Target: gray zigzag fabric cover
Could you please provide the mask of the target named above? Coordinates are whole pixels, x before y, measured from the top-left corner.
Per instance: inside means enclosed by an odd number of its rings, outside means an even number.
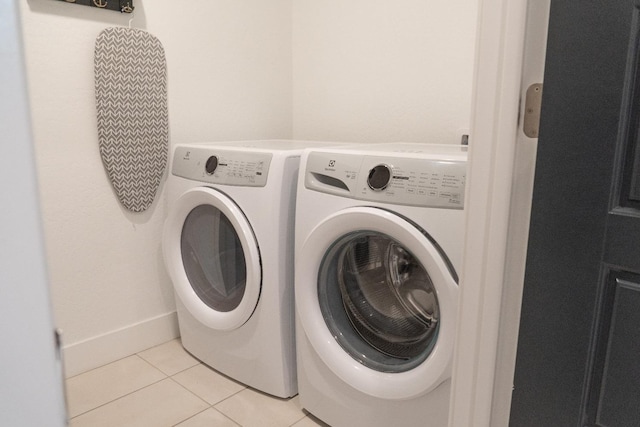
[[[168,115],[166,82],[167,78],[164,50],[159,40],[145,31],[121,27],[106,28],[96,38],[94,63],[95,71],[95,89],[99,146],[103,163],[120,202],[127,209],[134,212],[142,212],[152,205],[167,163],[168,139]]]

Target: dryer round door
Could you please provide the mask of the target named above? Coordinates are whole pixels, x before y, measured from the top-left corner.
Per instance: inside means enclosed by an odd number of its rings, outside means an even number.
[[[163,246],[165,262],[177,295],[190,313],[201,323],[215,330],[230,330],[240,327],[250,318],[258,302],[261,285],[261,266],[259,250],[252,228],[240,208],[226,195],[211,188],[203,187],[189,190],[178,199],[165,224]]]
[[[334,374],[359,391],[382,399],[407,399],[429,392],[450,377],[456,322],[458,288],[446,259],[425,231],[407,219],[386,210],[370,207],[357,207],[343,210],[327,218],[311,231],[297,256],[295,292],[297,312],[304,331],[315,351]]]

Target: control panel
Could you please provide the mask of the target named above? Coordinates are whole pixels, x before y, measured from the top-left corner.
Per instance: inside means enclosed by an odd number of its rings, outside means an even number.
[[[448,160],[423,157],[414,157],[375,156],[341,153],[337,155],[333,153],[313,152],[308,156],[305,183],[306,188],[365,201],[416,206],[457,209],[463,209],[466,179],[466,161],[457,159]]]
[[[172,174],[185,178],[209,183],[242,186],[250,186],[261,187],[266,185],[272,154],[266,153],[237,151],[230,148],[216,149],[206,147],[178,146],[174,152]]]

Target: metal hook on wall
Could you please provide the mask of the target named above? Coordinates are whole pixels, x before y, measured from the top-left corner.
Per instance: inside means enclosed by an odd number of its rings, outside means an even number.
[[[122,13],[133,13],[134,9],[133,0],[61,0],[68,3],[88,6],[95,7],[102,9],[109,10],[118,11]]]
[[[124,13],[131,13],[133,12],[133,8],[130,3],[130,1],[128,1],[127,0],[126,5],[122,5],[123,2],[120,2],[121,6],[121,12]]]

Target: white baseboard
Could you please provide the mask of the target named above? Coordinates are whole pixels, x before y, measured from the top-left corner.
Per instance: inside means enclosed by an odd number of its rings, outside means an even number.
[[[172,312],[155,317],[127,327],[79,342],[64,346],[63,351],[65,375],[68,378],[112,362],[179,337],[178,322],[176,312]]]

